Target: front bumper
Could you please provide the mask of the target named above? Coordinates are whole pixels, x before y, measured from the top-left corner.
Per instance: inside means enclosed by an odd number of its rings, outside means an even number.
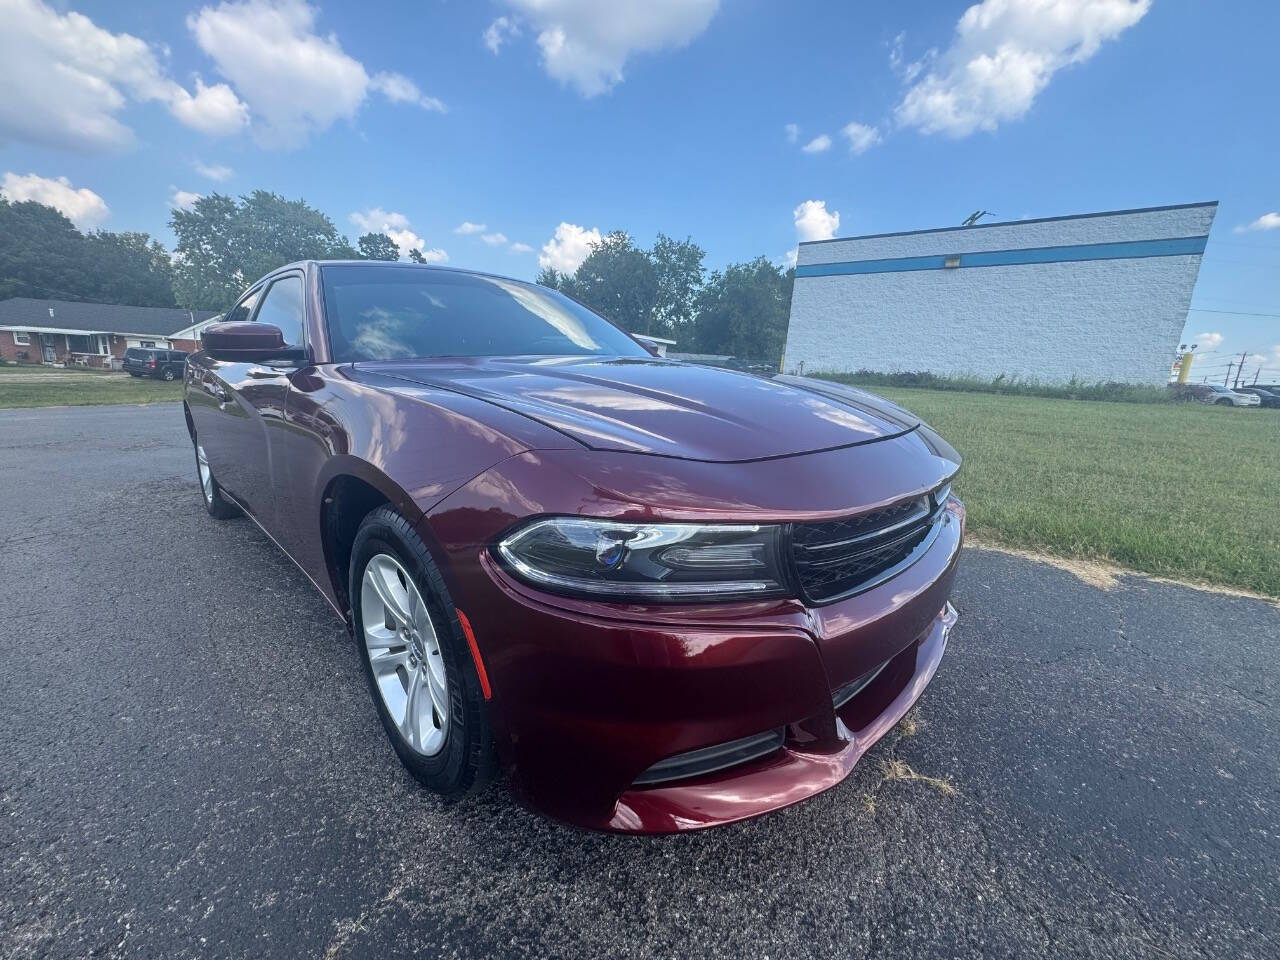
[[[621,832],[668,833],[725,824],[779,809],[829,788],[847,776],[859,758],[893,726],[920,696],[937,669],[956,615],[948,601],[963,533],[963,507],[955,503],[933,545],[916,563],[882,585],[842,601],[809,609],[793,599],[704,607],[628,608],[548,596],[514,580],[484,554],[477,565],[484,572],[460,587],[459,600],[481,639],[493,691],[492,716],[498,743],[518,795],[546,814],[584,827]],[[644,786],[635,783],[652,765],[670,757],[782,728],[786,734],[782,748],[765,757],[689,779]],[[881,666],[885,668],[852,698],[837,708],[835,698],[843,686]]]
[[[885,670],[836,713],[836,741],[805,744],[791,740],[769,757],[693,780],[651,788],[629,789],[621,795],[606,828],[626,832],[675,832],[735,822],[790,805],[828,789],[847,777],[859,759],[903,717],[919,698],[937,670],[957,615],[949,601],[925,633],[888,663]]]

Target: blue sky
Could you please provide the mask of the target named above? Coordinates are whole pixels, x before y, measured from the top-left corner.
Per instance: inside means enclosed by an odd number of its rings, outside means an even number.
[[[766,2],[762,0],[497,0],[490,2],[320,3],[287,0],[210,3],[0,0],[0,86],[23,93],[0,102],[0,173],[7,194],[54,202],[85,226],[147,230],[169,243],[169,206],[194,194],[269,189],[319,206],[350,236],[382,227],[447,263],[532,278],[541,262],[571,268],[596,230],[625,229],[646,245],[658,231],[699,241],[713,267],[763,254],[781,262],[801,239],[947,226],[982,207],[1004,220],[1205,200],[1221,201],[1185,335],[1202,338],[1201,373],[1244,351],[1280,374],[1280,133],[1275,121],[1280,5],[1270,0],[987,0],[975,6],[961,2]]]

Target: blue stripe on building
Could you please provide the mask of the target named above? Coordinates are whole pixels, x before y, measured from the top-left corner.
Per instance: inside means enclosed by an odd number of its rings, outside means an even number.
[[[1203,255],[1208,236],[1191,237],[1001,250],[801,265],[796,268],[796,278],[948,269],[948,260],[958,259],[958,268],[1015,265],[1193,255]]]

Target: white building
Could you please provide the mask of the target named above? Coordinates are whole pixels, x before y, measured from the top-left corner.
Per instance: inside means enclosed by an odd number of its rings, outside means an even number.
[[[787,372],[926,371],[941,375],[1012,376],[1049,381],[1081,380],[1165,384],[1184,323],[1217,204],[1212,202],[800,243],[783,370]]]

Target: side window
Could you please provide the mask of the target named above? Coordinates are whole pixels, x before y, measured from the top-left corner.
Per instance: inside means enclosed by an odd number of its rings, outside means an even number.
[[[239,301],[223,318],[223,322],[242,322],[248,320],[261,293],[261,287],[252,291]]]
[[[279,327],[283,333],[286,345],[297,347],[302,346],[304,341],[303,328],[304,317],[302,280],[297,276],[288,276],[275,281],[270,287],[255,318],[256,322],[269,324]]]

